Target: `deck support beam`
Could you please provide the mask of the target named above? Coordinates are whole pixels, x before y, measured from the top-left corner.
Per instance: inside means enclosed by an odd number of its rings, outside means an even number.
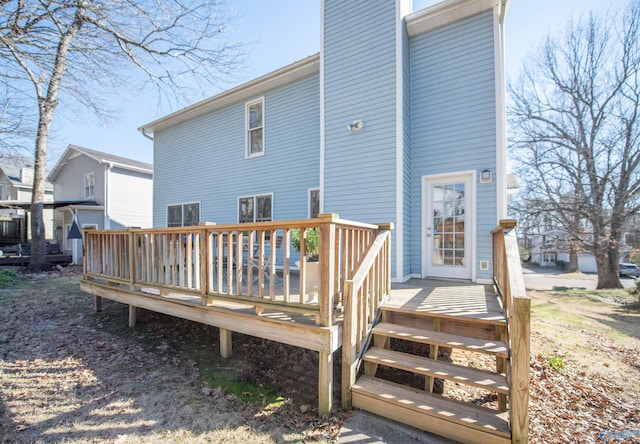
[[[327,414],[331,411],[332,405],[333,377],[333,354],[329,352],[319,352],[319,358],[318,397],[318,414],[321,416]]]
[[[135,306],[131,305],[129,305],[129,327],[133,329],[136,325],[137,315],[137,311]]]
[[[220,342],[220,353],[223,359],[230,358],[232,354],[232,331],[224,328],[219,328]]]

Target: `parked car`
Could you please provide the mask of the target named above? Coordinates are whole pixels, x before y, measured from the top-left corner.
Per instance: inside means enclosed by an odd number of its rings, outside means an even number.
[[[640,270],[637,265],[629,263],[623,263],[619,264],[619,276],[622,277],[633,277],[635,278],[640,277]]]

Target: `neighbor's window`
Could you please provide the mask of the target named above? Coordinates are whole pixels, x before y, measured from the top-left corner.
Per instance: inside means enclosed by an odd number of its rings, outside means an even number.
[[[273,194],[267,194],[265,195],[261,195],[240,197],[238,201],[238,212],[239,210],[238,219],[239,223],[245,223],[267,221],[272,221],[272,206]]]
[[[308,214],[309,218],[317,218],[320,211],[320,189],[309,189],[309,197],[308,201],[309,203]]]
[[[262,98],[246,104],[246,157],[249,158],[264,155],[264,99]]]
[[[0,184],[0,200],[4,199],[3,198],[3,184]]]
[[[92,171],[92,173],[85,174],[84,179],[84,197],[87,198],[93,198],[94,196],[95,179],[95,175]]]
[[[184,204],[169,205],[167,208],[167,226],[170,227],[189,226],[198,224],[200,220],[200,214],[199,203],[188,203]]]

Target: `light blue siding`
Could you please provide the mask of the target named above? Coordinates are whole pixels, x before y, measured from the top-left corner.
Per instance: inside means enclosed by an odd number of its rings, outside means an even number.
[[[264,94],[264,126],[265,156],[245,159],[245,100],[238,103],[159,132],[155,135],[154,164],[155,175],[154,188],[154,227],[166,226],[166,205],[187,202],[201,202],[201,220],[219,223],[237,223],[237,200],[239,196],[273,193],[273,219],[307,218],[308,188],[319,186],[319,79],[317,74]]]
[[[337,213],[344,218],[373,223],[396,222],[396,13],[396,6],[394,1],[370,1],[363,7],[361,2],[331,0],[324,3],[324,79],[325,129],[324,166],[324,211]],[[358,132],[348,132],[347,125],[358,119],[364,120],[364,128]],[[395,276],[395,251],[392,260]],[[392,244],[396,243],[394,230]]]
[[[495,176],[496,154],[496,115],[493,13],[489,11],[412,38],[410,42],[412,107],[411,112],[411,173],[412,181],[411,196],[412,218],[412,273],[420,274],[422,270],[421,256],[422,234],[422,176],[472,170],[491,169]],[[490,279],[491,271],[480,271],[478,265],[480,260],[491,260],[491,232],[497,221],[495,180],[490,184],[476,184],[477,234],[477,279]]]

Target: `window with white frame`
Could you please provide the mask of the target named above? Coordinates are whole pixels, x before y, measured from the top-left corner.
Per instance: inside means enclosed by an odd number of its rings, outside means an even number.
[[[189,203],[169,205],[167,207],[167,226],[170,227],[191,226],[196,225],[200,222],[200,204],[197,202],[193,203]]]
[[[91,173],[85,174],[84,179],[84,197],[87,198],[93,198],[94,196],[95,178],[95,173]]]
[[[308,218],[317,218],[320,211],[320,189],[309,189],[308,206]]]
[[[259,99],[246,104],[246,114],[245,118],[246,128],[246,157],[248,158],[260,156],[264,155],[264,98]]]
[[[238,198],[238,222],[241,223],[268,221],[272,221],[272,208],[273,194],[266,194],[264,195],[244,196]]]

